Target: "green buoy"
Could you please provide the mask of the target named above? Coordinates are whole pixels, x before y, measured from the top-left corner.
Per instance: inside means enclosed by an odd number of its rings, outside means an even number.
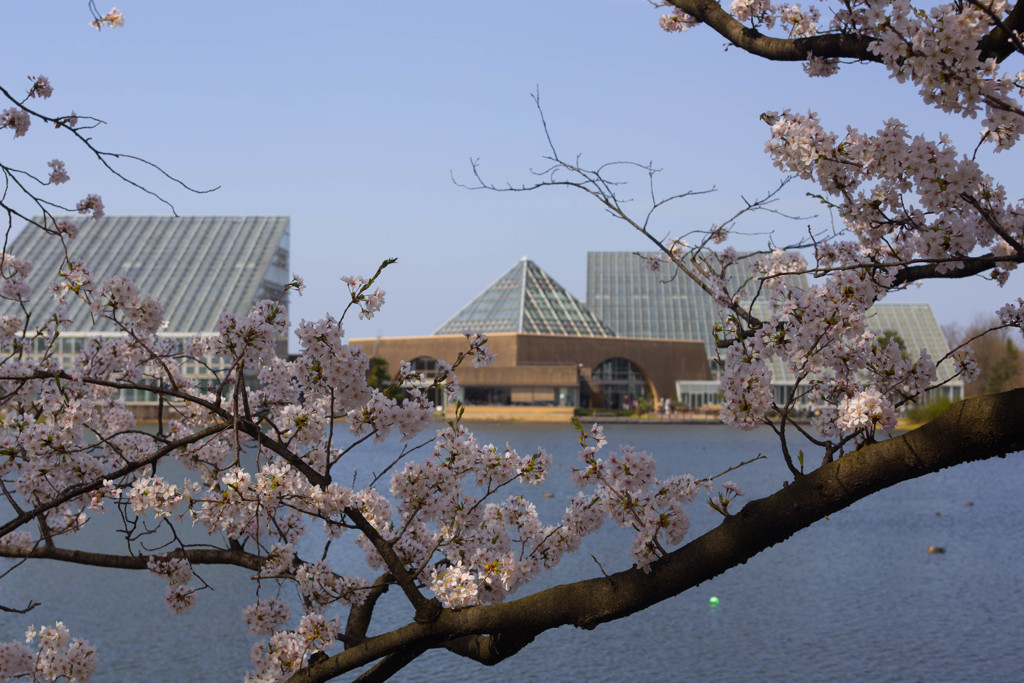
[[[715,596],[711,596],[709,600],[709,602],[711,606],[715,606],[719,604],[719,598]]]

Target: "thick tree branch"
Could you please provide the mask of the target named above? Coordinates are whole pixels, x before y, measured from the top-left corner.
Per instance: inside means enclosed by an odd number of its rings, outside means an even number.
[[[426,651],[428,646],[420,644],[415,646],[401,649],[383,658],[380,662],[357,678],[354,683],[379,683],[387,680],[404,667]]]
[[[390,573],[385,573],[377,578],[365,596],[362,602],[353,605],[350,609],[343,638],[346,647],[351,647],[366,640],[366,636],[376,603],[387,591],[393,581]]]
[[[415,584],[415,578],[406,569],[405,564],[395,551],[391,542],[384,538],[380,533],[358,509],[351,507],[346,507],[344,512],[370,541],[381,556],[393,577],[416,611],[416,621],[427,623],[434,620],[441,609],[440,604],[436,599],[428,599],[420,593]]]
[[[530,631],[516,633],[503,633],[491,636],[478,635],[466,636],[446,642],[443,646],[451,652],[478,662],[487,666],[493,666],[516,654],[532,642],[538,633]]]
[[[868,50],[873,38],[851,33],[825,33],[803,38],[778,38],[767,36],[735,19],[715,0],[667,0],[666,4],[676,7],[704,23],[735,46],[753,55],[776,61],[805,61],[811,53],[817,57],[847,59],[871,62],[882,62],[878,56]],[[1020,50],[1019,32],[1024,31],[1024,10],[1019,4],[1014,6],[1004,20],[978,42],[981,60],[993,58],[1001,62],[1010,55]],[[983,2],[971,2],[975,5],[984,9]]]
[[[1010,55],[1019,51],[1021,46],[1020,33],[1024,28],[1024,8],[1019,4],[1015,4],[1001,24],[996,26],[979,42],[978,46],[981,52],[981,59],[995,58],[1000,63]],[[974,5],[984,9],[984,3],[971,1]]]
[[[838,33],[821,34],[804,38],[788,39],[769,37],[741,23],[724,10],[716,0],[669,0],[669,4],[689,14],[707,25],[737,47],[751,54],[775,61],[805,61],[811,53],[817,57],[853,59],[862,61],[881,62],[880,58],[868,50],[872,41],[870,37]]]
[[[307,683],[325,681],[406,648],[437,647],[451,642],[453,651],[468,652],[471,640],[464,637],[485,634],[536,634],[565,624],[588,628],[633,614],[711,579],[816,522],[869,495],[899,483],[955,465],[1002,456],[1024,449],[1024,388],[1003,393],[972,398],[956,404],[933,421],[907,434],[868,446],[825,465],[766,498],[752,501],[737,513],[724,519],[721,525],[651,565],[649,574],[634,568],[604,577],[562,585],[507,603],[456,610],[446,609],[433,623],[414,623],[374,638],[300,671],[290,681]]]
[[[147,569],[147,563],[153,555],[117,555],[45,546],[20,548],[16,547],[0,546],[0,557],[16,558],[49,559],[70,563],[108,568],[142,570]],[[258,572],[265,558],[240,550],[199,548],[200,549],[178,549],[158,556],[165,559],[186,558],[192,565],[234,565]]]
[[[961,266],[954,270],[941,270],[940,267],[944,262],[904,267],[897,272],[891,287],[896,288],[914,282],[929,279],[959,279],[981,274],[996,268],[1002,263],[1017,263],[1024,262],[1024,258],[1017,256],[1004,256],[984,255],[986,256],[971,257],[960,260]]]

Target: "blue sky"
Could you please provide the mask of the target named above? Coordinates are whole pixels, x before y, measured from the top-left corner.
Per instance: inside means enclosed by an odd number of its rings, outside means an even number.
[[[5,2],[5,36],[0,52],[0,82],[19,91],[28,75],[47,74],[56,91],[44,110],[93,115],[109,123],[94,135],[100,148],[143,156],[195,187],[222,187],[212,194],[190,195],[141,167],[124,165],[125,172],[168,197],[181,214],[284,214],[292,217],[292,269],[306,278],[307,292],[293,304],[293,322],[342,309],[345,292],[340,275],[367,274],[385,257],[399,258],[383,279],[389,302],[372,321],[351,321],[346,330],[353,336],[429,334],[519,259],[527,255],[583,300],[587,250],[645,250],[649,245],[579,192],[551,189],[525,194],[474,193],[454,186],[450,176],[470,181],[470,157],[479,158],[486,177],[498,184],[528,182],[547,150],[531,95],[538,87],[551,132],[561,155],[595,165],[614,160],[652,161],[662,169],[657,186],[665,194],[716,187],[716,193],[682,201],[661,213],[654,230],[662,235],[705,227],[776,186],[781,177],[763,151],[768,129],[758,118],[763,110],[813,109],[832,130],[851,124],[872,132],[887,118],[897,115],[928,136],[951,132],[964,152],[975,145],[976,129],[921,105],[911,89],[888,80],[878,66],[848,66],[832,79],[808,79],[797,65],[767,63],[730,49],[706,28],[670,36],[657,28],[658,13],[643,0],[522,0],[510,4],[454,0],[423,6],[372,2],[118,2],[127,25],[99,33],[89,28],[86,0]],[[32,130],[26,138],[0,140],[6,160],[44,174],[47,159],[64,158],[72,178],[61,197],[72,204],[87,192],[102,193],[109,214],[165,214],[165,206],[103,174],[94,162],[67,147],[50,131]],[[941,323],[967,323],[1020,293],[1014,278],[1003,292],[986,284],[940,283],[901,295],[900,301],[931,301]],[[762,246],[773,229],[781,243],[831,219],[826,214],[793,223],[767,214],[740,226],[753,234],[740,240],[741,249]],[[794,183],[778,207],[808,217],[819,210]],[[985,158],[986,169],[1005,180],[1014,157]]]

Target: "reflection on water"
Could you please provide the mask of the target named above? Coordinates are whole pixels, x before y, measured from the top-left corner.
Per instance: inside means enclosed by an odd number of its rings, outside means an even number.
[[[517,656],[491,669],[443,652],[429,653],[403,671],[396,680],[592,681],[721,679],[734,681],[957,680],[1024,680],[1024,659],[1019,652],[1024,620],[1024,542],[1015,502],[1024,481],[1021,457],[957,467],[887,490],[834,515],[708,583],[632,617],[588,631],[566,627],[544,634]],[[74,635],[88,639],[101,650],[97,681],[240,681],[252,642],[240,621],[241,608],[250,601],[248,573],[230,567],[200,570],[214,590],[204,591],[192,612],[174,616],[163,606],[164,581],[150,574],[39,563],[0,580],[0,602],[13,605],[39,599],[44,605],[28,615],[0,614],[0,641],[19,639],[26,625],[64,619]],[[686,472],[699,476],[712,474],[760,452],[770,456],[730,475],[751,498],[770,494],[788,478],[770,431],[742,432],[716,425],[608,425],[609,447],[625,442],[658,455],[660,476]],[[522,451],[543,446],[555,456],[554,473],[541,487],[525,491],[546,521],[558,519],[572,490],[567,476],[577,457],[576,435],[568,425],[472,425],[481,441],[512,445]],[[601,574],[592,556],[610,573],[628,566],[629,531],[609,527],[530,589]],[[393,441],[367,445],[351,455],[342,481],[367,481],[392,460],[399,446]],[[377,632],[410,619],[398,595],[383,603]],[[690,507],[694,534],[716,523],[715,515],[700,502]],[[927,554],[928,545],[945,546],[946,554]],[[362,559],[353,557],[351,569],[361,571]]]

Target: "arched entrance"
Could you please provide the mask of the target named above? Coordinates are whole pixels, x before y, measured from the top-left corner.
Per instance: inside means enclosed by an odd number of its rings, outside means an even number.
[[[629,410],[633,408],[633,402],[653,395],[653,389],[640,369],[626,358],[611,358],[596,366],[591,375],[591,384],[595,391],[592,404],[596,402],[597,396],[601,397],[602,407],[614,410]]]
[[[439,390],[439,388],[431,386],[438,372],[439,367],[436,359],[426,356],[422,356],[414,359],[410,362],[411,369],[420,375],[420,380],[413,385],[426,392],[427,398],[437,406],[444,406],[445,402],[445,397],[444,392]]]

